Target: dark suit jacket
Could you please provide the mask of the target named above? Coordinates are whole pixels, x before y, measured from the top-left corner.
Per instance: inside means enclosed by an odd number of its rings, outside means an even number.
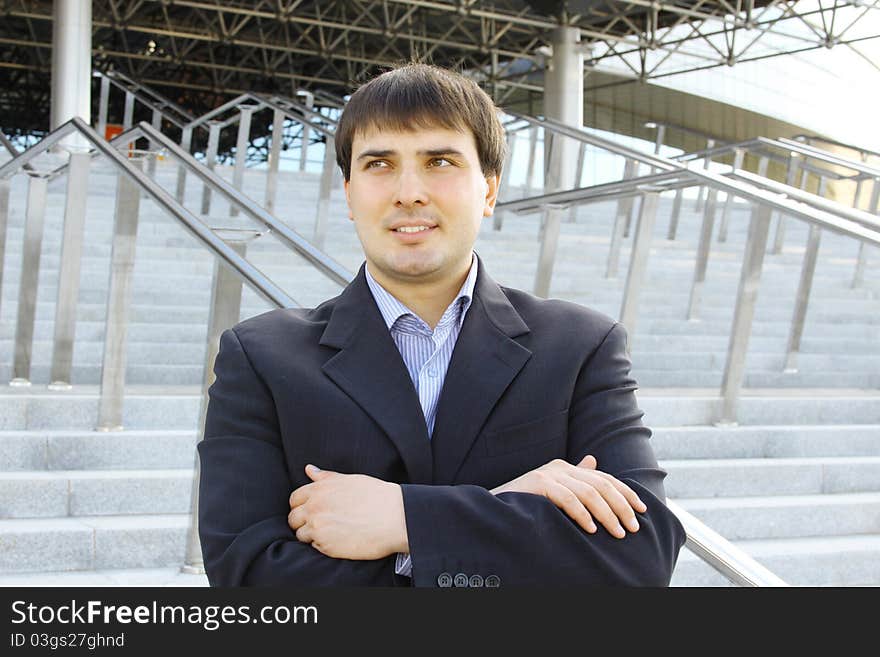
[[[376,586],[435,586],[462,572],[509,585],[668,585],[685,534],[680,523],[664,504],[663,472],[658,466],[636,403],[624,328],[607,317],[571,302],[543,299],[495,284],[480,263],[474,298],[461,329],[439,402],[433,438],[429,440],[419,400],[404,364],[366,284],[363,267],[354,281],[337,297],[316,308],[275,310],[242,322],[222,335],[200,451],[201,465],[199,527],[205,567],[211,585]],[[395,556],[367,561],[330,558],[298,540],[287,524],[289,493],[308,482],[303,467],[309,462],[337,472],[365,474],[401,484],[413,567],[412,579],[394,574]],[[576,464],[585,454],[595,455],[600,469],[629,484],[647,505],[638,532],[618,540],[601,528],[590,535],[546,498],[526,493],[491,494],[489,490],[557,457]]]

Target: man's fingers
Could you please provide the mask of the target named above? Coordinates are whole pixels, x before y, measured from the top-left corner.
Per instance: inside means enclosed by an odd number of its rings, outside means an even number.
[[[306,514],[302,506],[300,506],[293,509],[288,515],[288,524],[292,530],[296,531],[297,530],[306,523]]]
[[[310,544],[312,542],[312,538],[307,524],[304,524],[296,530],[296,536],[297,540],[301,542]]]
[[[569,489],[557,482],[552,482],[548,487],[546,495],[553,503],[567,514],[571,518],[575,521],[586,531],[590,533],[595,533],[597,528],[590,514],[575,494]]]
[[[307,484],[294,490],[289,497],[289,506],[292,508],[304,504],[308,499],[311,492],[311,484]]]
[[[323,470],[312,464],[307,464],[305,467],[305,472],[308,477],[313,481],[318,481],[331,475],[336,474],[332,471],[327,470]]]
[[[623,496],[608,482],[598,477],[592,484],[573,478],[569,478],[560,483],[572,491],[600,525],[605,527],[607,531],[617,538],[623,538],[626,533],[622,524],[621,519],[626,524],[626,513],[621,518],[622,506],[629,511],[630,517],[635,518],[634,514]]]
[[[634,490],[626,484],[618,479],[607,473],[597,471],[597,473],[608,479],[627,500],[632,508],[641,513],[647,512],[647,507]]]
[[[586,469],[595,470],[597,467],[597,462],[594,456],[587,454],[577,465],[577,467],[588,468]]]

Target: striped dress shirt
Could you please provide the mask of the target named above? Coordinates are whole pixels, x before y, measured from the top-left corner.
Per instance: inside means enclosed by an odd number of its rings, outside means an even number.
[[[472,257],[472,264],[464,283],[455,298],[446,309],[433,331],[427,323],[382,287],[370,274],[369,267],[365,268],[366,281],[382,316],[401,355],[417,393],[424,415],[429,438],[432,437],[438,402],[453,351],[465,317],[472,301],[478,266],[476,257]],[[411,576],[411,556],[398,553],[395,572],[402,575]]]

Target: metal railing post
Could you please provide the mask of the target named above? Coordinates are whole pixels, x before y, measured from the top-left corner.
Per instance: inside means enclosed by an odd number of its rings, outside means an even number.
[[[60,259],[50,384],[51,389],[65,389],[70,388],[75,334],[77,301],[79,290],[89,170],[91,158],[89,152],[70,152],[62,244]]]
[[[505,160],[501,174],[501,178],[499,186],[499,194],[504,194],[506,198],[511,198],[509,186],[511,167],[512,169],[513,156],[516,140],[516,132],[510,132],[506,135],[507,151]],[[493,215],[493,230],[500,231],[503,223],[503,212],[496,209]]]
[[[785,228],[785,215],[781,212],[777,212],[777,224],[772,253],[775,254],[780,254],[783,248]],[[786,180],[786,185],[793,187],[796,183],[798,170],[800,168],[801,158],[800,154],[793,152],[790,156],[788,170]]]
[[[45,175],[29,175],[29,182],[23,241],[23,250],[19,291],[19,301],[16,326],[12,386],[29,386],[36,310],[36,303],[47,195],[48,179]]]
[[[705,186],[700,186],[698,189],[698,194],[694,208],[695,212],[699,212],[703,207],[703,195],[705,190]],[[703,170],[710,170],[711,157],[710,155],[706,155],[703,160]],[[713,149],[715,145],[715,140],[710,138],[707,141],[707,150]]]
[[[178,164],[177,177],[177,184],[175,197],[178,202],[183,204],[184,202],[187,168],[182,162]],[[193,127],[188,125],[182,129],[182,133],[180,147],[188,154],[190,153]]]
[[[727,238],[729,218],[735,196],[729,192],[727,192],[718,234],[718,242],[726,242]],[[745,154],[742,149],[735,149],[734,155],[733,172],[742,168]]]
[[[816,266],[821,234],[821,229],[814,224],[810,224],[807,243],[796,300],[791,329],[787,343],[784,372],[797,372],[796,358],[799,351],[804,328],[806,313]]]
[[[738,399],[744,376],[746,358],[759,287],[764,256],[767,244],[772,210],[770,206],[761,205],[754,207],[750,221],[729,342],[727,358],[721,386],[721,407],[718,425],[735,425]]]
[[[619,198],[610,241],[608,258],[605,277],[608,279],[616,277],[618,268],[625,224],[631,210],[633,202],[631,198]],[[626,159],[623,176],[624,180],[632,178],[634,170],[634,162],[630,159]]]
[[[687,315],[687,319],[691,321],[696,320],[706,276],[716,209],[718,190],[710,187],[707,194],[702,222],[693,283],[691,290]]]
[[[158,157],[155,153],[158,149],[158,145],[151,141],[148,147],[150,151],[154,153],[153,157],[149,158],[147,167],[148,173],[151,177],[155,177],[156,165]],[[157,131],[161,131],[162,121],[162,116],[159,110],[153,110],[151,120],[151,124]]]
[[[534,177],[536,166],[536,155],[538,135],[538,126],[532,126],[529,131],[529,149],[526,180],[525,185],[525,195],[529,196],[533,195],[534,189]]]
[[[210,310],[208,326],[208,335],[203,374],[203,380],[198,429],[200,442],[204,437],[204,430],[208,401],[208,390],[215,380],[214,364],[219,348],[220,337],[223,331],[237,324],[240,316],[242,289],[242,279],[229,267],[215,258]],[[184,564],[180,571],[189,574],[205,574],[198,530],[198,516],[200,464],[197,450],[195,454],[194,475],[192,487],[190,520]],[[245,257],[247,239],[223,239],[241,257]]]
[[[586,154],[586,144],[582,141],[579,146],[574,183],[574,188],[578,188],[581,187]],[[567,220],[570,224],[576,222],[578,205],[576,204],[572,204],[568,215]]]
[[[123,403],[127,355],[126,351],[128,320],[135,255],[140,196],[140,188],[129,176],[120,172],[118,178],[108,297],[99,407],[96,431],[117,431],[123,429]],[[142,170],[142,161],[138,158],[131,161],[132,166]]]
[[[123,121],[123,130],[126,131],[132,127],[133,123],[133,118],[135,98],[134,94],[126,90],[125,99]]]
[[[626,209],[624,214],[625,222],[623,232],[623,238],[627,238],[629,237],[635,211],[635,197],[630,196],[623,199],[621,199]],[[639,163],[636,161],[632,161],[632,169],[629,177],[632,178],[638,177],[639,173]]]
[[[623,295],[620,314],[620,321],[626,329],[629,336],[627,348],[630,352],[634,338],[639,298],[646,272],[658,202],[660,194],[655,191],[646,191],[642,196],[629,265],[628,273]]]
[[[863,283],[865,270],[867,262],[868,247],[864,242],[860,242],[856,266],[851,286],[851,288],[857,288]],[[872,193],[869,209],[869,212],[876,215],[880,209],[880,178],[873,178]]]
[[[106,130],[108,119],[110,80],[106,76],[102,76],[101,79],[98,120],[97,128],[100,136],[106,139]]]
[[[266,185],[265,204],[267,211],[274,214],[277,191],[277,185],[280,161],[280,155],[283,142],[283,135],[285,116],[283,112],[276,108],[273,113],[272,133],[269,153],[268,158],[268,168]]]
[[[9,179],[0,179],[0,291],[2,291],[3,272],[5,264],[5,256],[7,236],[10,190],[11,184]],[[0,295],[0,307],[2,307],[2,295]]]
[[[302,121],[300,160],[299,167],[300,171],[305,171],[307,166],[307,160],[310,141],[310,127],[308,123]],[[305,100],[304,105],[309,109],[314,108],[314,96],[311,92],[301,91],[297,95],[303,95]]]
[[[243,104],[238,107],[240,114],[237,136],[233,178],[233,185],[239,192],[243,192],[245,166],[246,164],[252,115],[256,107],[255,105]],[[234,217],[238,215],[238,208],[234,205],[230,203],[230,216]]]
[[[325,138],[325,149],[323,161],[323,170],[321,175],[313,239],[313,245],[323,250],[328,225],[333,178],[336,164],[335,157],[335,139],[328,134]]]
[[[557,248],[561,220],[562,208],[552,205],[548,205],[543,212],[541,242],[535,280],[534,295],[545,298],[549,296],[550,287]]]
[[[219,146],[219,139],[222,122],[212,120],[208,122],[209,126],[209,135],[206,156],[206,165],[209,170],[214,171],[216,164],[217,155]],[[201,214],[206,215],[210,214],[211,196],[211,188],[206,183],[203,187],[201,210]]]
[[[674,197],[673,204],[670,216],[670,221],[668,229],[667,239],[673,242],[676,238],[677,228],[679,220],[683,194],[683,189],[677,189]]]

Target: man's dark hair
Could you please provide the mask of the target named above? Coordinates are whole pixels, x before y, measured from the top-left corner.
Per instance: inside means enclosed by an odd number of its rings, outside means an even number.
[[[428,64],[410,63],[390,70],[365,83],[352,95],[345,108],[337,128],[335,142],[336,158],[346,180],[350,179],[353,140],[357,134],[363,134],[372,129],[399,131],[440,127],[463,132],[470,131],[474,136],[482,173],[487,176],[501,173],[506,151],[504,132],[493,101],[475,82],[453,71]]]

